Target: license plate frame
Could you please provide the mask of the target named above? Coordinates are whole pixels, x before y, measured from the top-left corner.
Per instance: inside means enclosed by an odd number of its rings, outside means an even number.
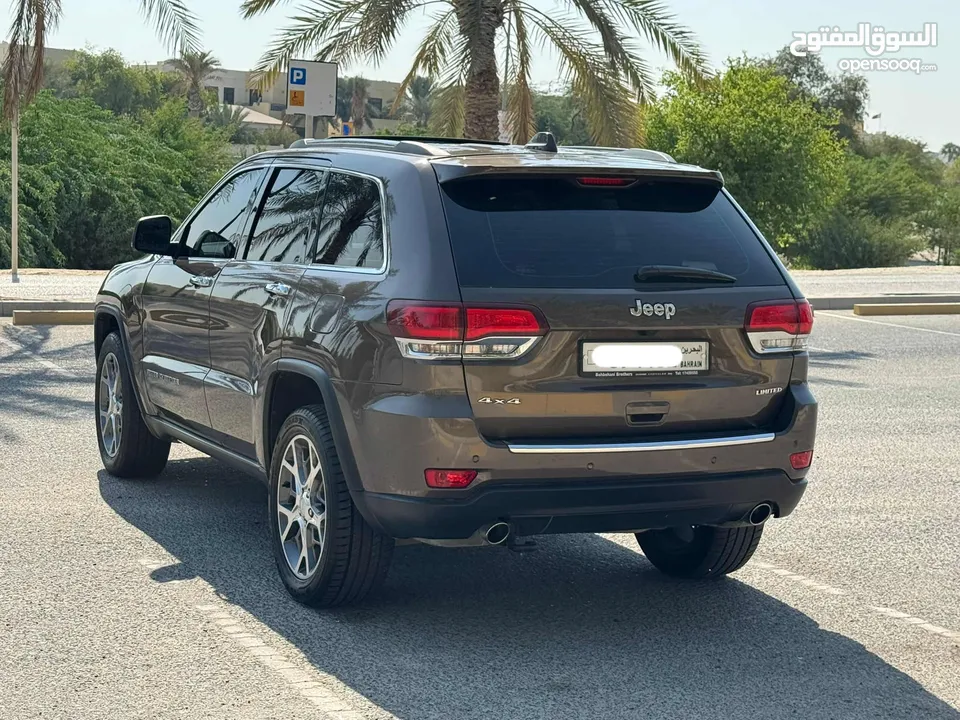
[[[580,344],[578,360],[580,375],[584,377],[609,378],[698,376],[709,372],[710,364],[710,345],[709,341],[693,340],[692,341],[646,342],[613,342],[585,341]],[[679,347],[682,354],[682,365],[677,368],[654,369],[636,368],[608,368],[595,365],[592,360],[592,352],[601,346],[665,346],[663,345]]]

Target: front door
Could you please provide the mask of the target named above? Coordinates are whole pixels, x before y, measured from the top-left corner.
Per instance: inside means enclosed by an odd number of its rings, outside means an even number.
[[[163,257],[156,262],[149,274],[142,293],[144,316],[144,354],[142,362],[147,396],[163,416],[186,427],[201,430],[209,427],[210,421],[202,383],[209,370],[209,299],[217,276],[235,254],[242,241],[244,228],[250,216],[258,190],[267,172],[264,167],[241,172],[229,178],[212,193],[179,232],[179,252],[176,258]]]
[[[256,458],[256,429],[259,425],[257,398],[263,394],[260,382],[264,367],[280,357],[281,341],[291,302],[308,262],[307,253],[317,231],[317,213],[325,182],[325,168],[306,164],[296,167],[277,167],[272,170],[269,183],[249,232],[249,243],[243,255],[226,264],[218,275],[210,300],[210,371],[204,382],[215,440],[232,450],[251,458]]]

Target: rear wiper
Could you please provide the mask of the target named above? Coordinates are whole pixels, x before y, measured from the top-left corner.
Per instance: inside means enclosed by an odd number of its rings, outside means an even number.
[[[636,282],[697,282],[720,283],[734,283],[738,279],[734,276],[714,270],[695,267],[668,265],[651,265],[640,267],[635,276]]]

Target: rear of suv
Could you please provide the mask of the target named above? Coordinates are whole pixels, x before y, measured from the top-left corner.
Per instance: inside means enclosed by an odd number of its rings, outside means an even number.
[[[104,285],[97,308],[99,438],[106,468],[122,476],[160,472],[171,439],[181,440],[269,482],[271,535],[280,575],[293,596],[308,604],[331,605],[357,600],[383,580],[395,538],[413,538],[440,545],[504,545],[518,550],[532,547],[531,536],[548,533],[633,532],[649,561],[668,575],[718,577],[743,566],[757,547],[766,520],[791,513],[805,489],[816,427],[816,404],[807,386],[806,340],[814,323],[811,309],[757,229],[724,189],[719,173],[675,162],[659,153],[557,148],[550,138],[531,146],[357,138],[308,142],[288,151],[258,156],[236,167],[174,235],[166,218],[144,218],[134,244],[152,256],[115,269]],[[206,210],[229,185],[228,209]],[[113,387],[137,401],[123,404]]]

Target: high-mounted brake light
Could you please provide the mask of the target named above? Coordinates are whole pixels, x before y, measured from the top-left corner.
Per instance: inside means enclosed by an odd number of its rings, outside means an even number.
[[[597,177],[578,177],[577,180],[579,184],[587,186],[606,186],[621,187],[633,184],[635,180],[630,178],[614,177],[606,177],[601,176]]]
[[[744,327],[753,349],[759,353],[765,353],[798,351],[806,349],[809,336],[812,331],[814,319],[812,307],[805,299],[797,301],[781,301],[752,303],[747,309]]]
[[[387,328],[395,337],[403,355],[413,359],[430,360],[451,359],[491,360],[517,358],[527,352],[549,328],[532,309],[464,306],[458,305],[437,305],[404,301],[391,301],[387,308]]]

